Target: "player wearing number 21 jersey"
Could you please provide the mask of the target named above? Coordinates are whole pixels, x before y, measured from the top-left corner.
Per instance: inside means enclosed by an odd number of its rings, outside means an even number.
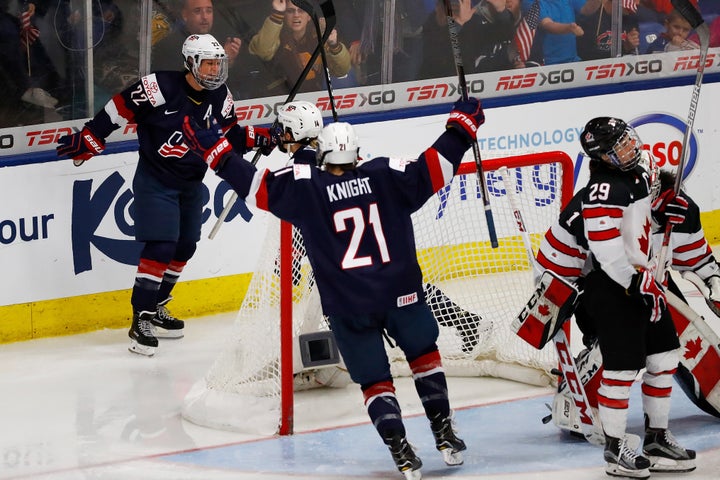
[[[384,332],[402,349],[413,373],[416,388],[435,438],[436,446],[448,465],[461,465],[465,444],[454,432],[445,376],[437,344],[439,328],[424,298],[421,270],[417,259],[411,215],[442,187],[450,182],[485,117],[477,99],[456,102],[442,134],[415,160],[380,157],[357,164],[359,152],[358,140],[351,125],[339,122],[325,126],[318,137],[317,165],[296,164],[274,172],[260,171],[234,154],[219,133],[211,140],[207,130],[187,122],[182,129],[189,147],[201,157],[246,200],[293,224],[300,230],[319,291],[323,312],[327,316],[350,377],[361,387],[369,416],[383,441],[388,446],[397,467],[407,478],[420,478],[421,462],[408,443],[384,345]]]

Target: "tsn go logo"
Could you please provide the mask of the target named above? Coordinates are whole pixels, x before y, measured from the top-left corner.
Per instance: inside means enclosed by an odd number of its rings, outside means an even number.
[[[650,113],[628,121],[638,132],[644,144],[643,148],[651,153],[660,168],[676,167],[679,163],[681,158],[682,142],[686,127],[685,120],[666,113]],[[683,178],[687,178],[695,167],[698,156],[698,141],[696,133],[692,131],[688,142],[689,154],[684,167]]]

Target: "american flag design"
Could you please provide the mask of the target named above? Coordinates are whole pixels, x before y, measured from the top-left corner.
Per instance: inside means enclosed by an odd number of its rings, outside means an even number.
[[[515,37],[515,41],[518,51],[519,60],[522,62],[526,62],[529,58],[539,20],[539,0],[535,0],[517,28]]]
[[[39,31],[31,22],[31,18],[35,12],[29,8],[21,12],[20,16],[21,26],[21,30],[20,35],[23,46],[27,47],[35,42],[39,37]]]

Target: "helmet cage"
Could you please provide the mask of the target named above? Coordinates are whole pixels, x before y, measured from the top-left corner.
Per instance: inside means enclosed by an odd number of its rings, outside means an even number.
[[[207,34],[200,35],[192,35],[187,38],[183,45],[182,52],[185,68],[192,73],[195,80],[204,88],[210,90],[215,90],[224,84],[228,77],[228,66],[229,62],[223,46],[211,35]],[[203,74],[200,70],[203,60],[221,60],[217,73],[211,74]]]
[[[632,169],[640,162],[642,151],[642,143],[634,129],[628,125],[617,140],[605,153],[607,157],[602,159],[621,170],[626,171]]]

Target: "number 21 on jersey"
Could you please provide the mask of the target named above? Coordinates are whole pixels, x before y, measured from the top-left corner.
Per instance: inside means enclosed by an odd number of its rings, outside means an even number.
[[[358,256],[358,250],[368,227],[370,227],[379,251],[381,260],[384,264],[390,261],[390,257],[381,222],[377,204],[373,203],[368,205],[367,216],[361,207],[356,207],[336,212],[333,216],[333,220],[335,229],[337,233],[350,231],[351,235],[349,244],[346,249],[341,265],[343,269],[350,269],[372,265],[373,261],[372,257],[368,255],[364,256]]]

